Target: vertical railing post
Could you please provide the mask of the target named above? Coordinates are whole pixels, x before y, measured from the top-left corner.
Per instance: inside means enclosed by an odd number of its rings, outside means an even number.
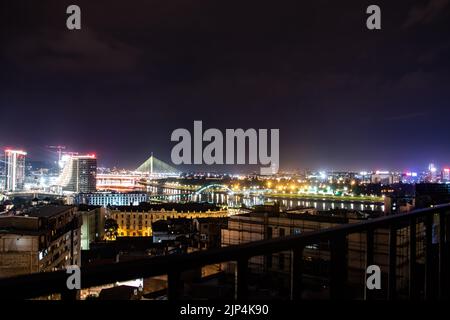
[[[446,211],[441,211],[439,215],[439,300],[446,296],[447,292],[447,286],[446,288],[448,274],[447,269],[446,241]]]
[[[61,293],[61,300],[66,301],[73,301],[77,300],[78,294],[79,292],[80,291],[75,289],[71,290],[67,289],[62,292]]]
[[[236,299],[239,300],[244,300],[248,298],[248,263],[249,259],[247,257],[243,257],[245,258],[242,258],[237,261],[236,290]]]
[[[167,290],[168,298],[169,301],[175,301],[179,299],[181,295],[181,281],[180,272],[178,271],[170,271],[168,274],[168,286]]]
[[[409,296],[411,300],[418,299],[418,291],[417,282],[418,284],[417,275],[417,254],[416,250],[417,246],[416,232],[416,225],[417,221],[415,218],[411,218],[410,222],[409,235]]]
[[[366,271],[369,266],[374,264],[374,230],[370,228],[370,229],[367,230],[366,235]],[[365,300],[369,300],[373,299],[373,290],[368,290],[366,283],[364,283],[364,288],[365,288],[364,292],[365,294],[364,296]],[[365,279],[367,282],[367,274],[365,271]]]
[[[425,299],[432,299],[433,297],[433,238],[432,240],[433,232],[433,214],[428,214],[425,218],[425,248],[426,252],[425,261]]]
[[[347,250],[346,245],[346,235],[340,235],[330,239],[330,262],[331,266],[330,275],[330,298],[334,300],[346,299],[346,292],[345,287],[347,279],[347,258],[346,254]]]
[[[388,286],[388,300],[394,300],[396,297],[396,293],[397,287],[396,289],[397,277],[397,229],[395,225],[390,227],[389,236],[389,263]]]
[[[291,300],[299,300],[301,299],[303,287],[302,286],[303,262],[303,245],[292,250],[291,277],[291,294],[290,296]]]
[[[444,231],[445,237],[444,248],[445,270],[445,277],[444,281],[445,293],[445,297],[446,299],[450,299],[450,271],[447,269],[450,268],[449,261],[450,263],[450,225],[449,212],[447,209],[444,216],[446,220]]]

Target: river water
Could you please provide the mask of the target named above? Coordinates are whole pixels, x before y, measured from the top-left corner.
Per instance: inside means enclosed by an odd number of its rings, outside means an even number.
[[[384,205],[378,203],[374,203],[355,201],[340,201],[324,199],[325,200],[293,199],[287,199],[262,196],[253,196],[231,195],[224,192],[210,192],[197,195],[191,192],[188,193],[184,190],[180,190],[164,188],[153,188],[150,193],[154,194],[165,195],[167,200],[173,202],[183,202],[187,201],[202,202],[208,202],[231,207],[241,207],[243,203],[246,207],[263,204],[264,202],[279,201],[282,206],[287,209],[298,207],[313,207],[319,210],[342,209],[380,211],[384,211]],[[180,193],[186,193],[181,196]]]

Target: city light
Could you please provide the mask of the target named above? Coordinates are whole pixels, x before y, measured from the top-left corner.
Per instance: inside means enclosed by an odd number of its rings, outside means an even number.
[[[2,313],[14,317],[29,308],[33,316],[87,318],[95,314],[82,311],[83,305],[97,304],[102,317],[136,317],[141,306],[144,316],[180,319],[293,319],[308,315],[319,316],[328,309],[334,317],[394,316],[391,311],[381,312],[381,300],[399,304],[403,318],[423,301],[440,301],[445,310],[438,314],[434,305],[426,309],[427,317],[447,313],[445,301],[450,300],[450,154],[447,141],[450,97],[450,43],[448,37],[450,0],[417,0],[368,3],[357,1],[141,1],[123,1],[116,5],[109,1],[12,1],[0,6],[2,28],[0,82],[0,299],[5,302]],[[46,301],[86,301],[59,311]],[[33,307],[15,308],[8,300],[33,300]],[[361,313],[347,302],[354,301],[368,308]],[[123,308],[116,300],[143,301]]]
[[[6,149],[5,148],[5,153],[13,153],[21,155],[27,155],[27,152],[22,150]]]

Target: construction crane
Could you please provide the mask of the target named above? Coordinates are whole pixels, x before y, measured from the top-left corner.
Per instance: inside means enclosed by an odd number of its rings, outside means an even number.
[[[57,151],[56,152],[58,153],[58,164],[61,161],[63,150],[66,150],[66,146],[56,145],[58,146],[47,146],[48,149],[52,149]]]

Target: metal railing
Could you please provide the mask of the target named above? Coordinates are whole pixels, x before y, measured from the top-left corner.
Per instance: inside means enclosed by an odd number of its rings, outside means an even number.
[[[291,300],[301,299],[303,288],[302,282],[304,261],[304,247],[327,240],[330,245],[330,266],[329,279],[331,299],[345,299],[348,263],[347,256],[348,250],[346,241],[348,235],[359,233],[365,234],[365,253],[366,267],[374,263],[374,233],[380,229],[389,230],[388,253],[388,282],[387,299],[392,300],[397,298],[396,276],[397,264],[397,231],[401,228],[409,228],[409,279],[407,298],[418,299],[448,298],[449,288],[449,239],[450,235],[448,217],[450,213],[450,204],[373,219],[353,224],[347,224],[308,233],[246,243],[238,245],[179,255],[161,256],[98,266],[81,267],[81,288],[87,288],[134,279],[168,275],[167,295],[169,300],[179,299],[182,293],[180,276],[183,272],[209,265],[233,261],[237,262],[235,291],[237,299],[248,299],[248,290],[249,258],[286,251],[292,252],[290,278],[291,276]],[[25,299],[59,293],[65,298],[75,298],[77,290],[68,290],[66,284],[68,274],[63,270],[54,272],[47,272],[0,279],[0,297],[8,299]],[[421,222],[424,227],[424,263],[425,267],[424,280],[419,274],[416,261],[417,239],[416,225]],[[423,282],[423,290],[419,291],[418,284]],[[365,295],[365,299],[371,299],[371,293]]]

